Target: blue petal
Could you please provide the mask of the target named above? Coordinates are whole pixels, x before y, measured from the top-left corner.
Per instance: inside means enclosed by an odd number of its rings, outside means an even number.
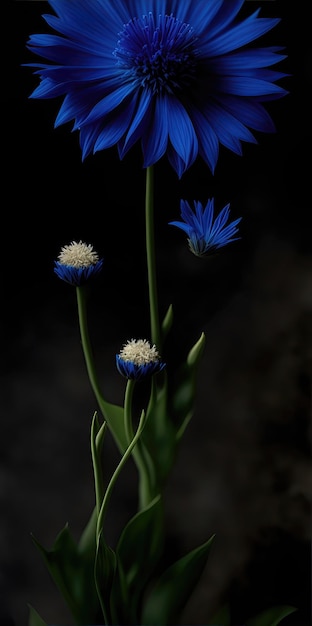
[[[246,126],[258,131],[270,133],[275,131],[275,126],[271,117],[264,107],[259,103],[254,100],[248,100],[233,96],[227,95],[222,98],[222,106],[238,119]]]
[[[89,279],[97,275],[101,271],[103,263],[103,259],[101,259],[96,263],[89,266],[77,268],[69,265],[65,265],[57,261],[54,262],[54,271],[59,278],[64,281],[72,285],[77,287],[82,285],[86,283]]]
[[[212,173],[214,173],[219,154],[219,144],[217,136],[208,119],[198,110],[194,110],[192,117],[193,124],[198,136],[199,144],[199,152],[204,160],[206,161]]]
[[[154,115],[151,114],[151,125],[142,138],[142,147],[144,158],[144,167],[147,167],[157,162],[165,153],[167,147],[169,130],[168,126],[167,109],[163,105],[162,101],[158,98],[155,101]]]
[[[147,127],[148,122],[151,118],[151,111],[150,111],[152,100],[151,94],[149,90],[144,90],[141,97],[138,100],[137,110],[135,112],[122,146],[120,143],[119,150],[120,159],[126,154],[126,153],[140,138],[148,130]]]
[[[105,97],[96,104],[92,109],[83,122],[84,123],[93,123],[105,117],[109,113],[118,107],[125,99],[129,97],[135,88],[126,83]]]
[[[135,98],[133,98],[131,102],[130,100],[124,108],[120,111],[118,116],[116,115],[110,120],[106,121],[104,128],[99,133],[94,145],[94,152],[106,149],[116,144],[125,133],[126,132],[133,114],[136,104]]]
[[[221,30],[225,30],[228,26],[236,17],[239,12],[245,1],[246,0],[231,0],[230,2],[227,0],[223,0],[221,9],[216,15],[213,21],[208,25],[207,36],[209,38],[215,37],[217,33]]]
[[[242,153],[240,141],[243,140],[252,143],[256,143],[256,140],[252,134],[239,120],[216,103],[211,105],[207,110],[206,114],[220,142],[225,146],[229,148],[234,152],[238,154]]]
[[[198,142],[194,128],[189,116],[184,108],[176,98],[175,98],[169,96],[163,100],[167,107],[167,112],[169,131],[169,137],[173,147],[178,154],[188,167],[193,163],[197,156],[198,152]]]
[[[151,376],[158,373],[164,369],[166,365],[164,362],[158,361],[152,362],[142,365],[138,365],[131,361],[125,361],[117,353],[116,358],[116,365],[118,370],[120,374],[128,379],[136,380],[138,381]]]
[[[204,44],[203,49],[205,53],[214,56],[225,54],[243,46],[251,42],[267,32],[279,23],[281,19],[275,18],[257,18],[259,11],[257,11],[237,25],[226,31],[224,31],[213,40],[209,40],[206,45]]]
[[[220,81],[221,89],[226,93],[234,95],[247,96],[255,96],[273,94],[280,94],[285,93],[285,90],[281,87],[270,82],[250,77],[242,76],[238,77],[234,76],[229,76],[224,78],[224,83]]]

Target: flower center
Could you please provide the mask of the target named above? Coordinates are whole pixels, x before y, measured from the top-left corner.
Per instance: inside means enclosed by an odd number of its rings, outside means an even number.
[[[159,94],[164,91],[171,93],[184,89],[190,86],[195,77],[197,65],[196,37],[191,26],[178,20],[172,15],[159,15],[156,24],[153,14],[150,13],[139,18],[133,18],[125,25],[123,30],[119,35],[120,39],[114,52],[119,67],[123,68],[129,71],[133,80],[138,80],[142,87],[148,87],[155,94]]]
[[[155,345],[152,345],[146,340],[139,339],[139,340],[132,339],[127,341],[120,352],[120,356],[124,361],[128,361],[132,362],[136,365],[144,365],[155,362],[159,362],[159,354],[157,350]]]
[[[67,265],[72,267],[79,268],[88,267],[97,263],[99,259],[98,255],[93,249],[93,245],[84,243],[80,240],[79,242],[72,241],[71,244],[62,247],[61,251],[58,257],[58,261],[63,265]]]

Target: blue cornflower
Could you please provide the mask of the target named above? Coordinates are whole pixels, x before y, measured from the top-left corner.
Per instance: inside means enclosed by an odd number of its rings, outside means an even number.
[[[72,285],[77,287],[80,286],[86,282],[93,276],[97,274],[101,271],[103,263],[103,259],[99,259],[98,255],[93,249],[93,245],[84,243],[81,241],[77,242],[73,241],[70,244],[63,247],[62,248],[57,260],[53,263],[55,264],[54,271],[59,278]]]
[[[203,256],[240,238],[241,237],[234,237],[238,231],[237,225],[241,221],[241,217],[227,224],[230,212],[230,203],[223,208],[214,220],[214,198],[210,198],[204,208],[202,203],[198,201],[194,201],[194,211],[188,202],[184,200],[180,201],[181,216],[184,221],[173,221],[168,224],[176,226],[188,234],[189,249],[197,256]]]
[[[144,168],[150,166],[166,155],[180,178],[200,155],[213,173],[218,160],[220,144],[237,154],[242,155],[242,142],[258,143],[252,131],[275,132],[275,126],[263,103],[282,97],[288,92],[275,83],[287,75],[271,68],[286,57],[277,46],[255,47],[254,42],[278,24],[279,18],[259,18],[260,8],[246,18],[239,20],[237,15],[246,0],[73,0],[48,0],[56,15],[46,14],[42,17],[57,34],[32,34],[27,43],[28,49],[49,62],[25,64],[34,68],[41,81],[30,97],[37,98],[64,98],[55,122],[55,127],[73,121],[73,130],[79,130],[83,161],[89,154],[117,145],[121,160],[134,144],[141,142]]]
[[[137,381],[157,373],[164,369],[165,363],[161,361],[161,359],[155,345],[151,345],[146,339],[138,339],[140,340],[131,339],[126,342],[122,348],[119,354],[116,355],[116,365],[120,374],[129,379],[137,380]]]

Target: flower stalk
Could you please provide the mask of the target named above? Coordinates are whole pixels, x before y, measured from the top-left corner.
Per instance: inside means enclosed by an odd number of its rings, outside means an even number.
[[[145,208],[146,242],[146,251],[147,265],[148,283],[149,297],[150,315],[151,337],[152,341],[161,351],[162,347],[162,340],[160,330],[158,303],[157,280],[155,246],[154,219],[154,168],[151,166],[146,168],[146,185]]]

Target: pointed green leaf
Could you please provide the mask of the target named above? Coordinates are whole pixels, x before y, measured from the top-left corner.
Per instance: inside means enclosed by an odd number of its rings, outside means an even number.
[[[258,614],[246,622],[246,626],[276,626],[286,617],[298,609],[292,606],[284,605],[272,607]]]
[[[97,596],[93,572],[94,564],[93,558],[86,554],[79,553],[77,546],[70,533],[68,525],[67,524],[57,537],[52,550],[47,550],[32,536],[33,541],[41,553],[51,576],[57,586],[77,623],[82,624],[86,621],[94,620],[94,617],[98,614],[99,604]]]
[[[46,622],[42,619],[34,608],[29,604],[28,603],[29,613],[29,619],[28,626],[48,626]]]
[[[109,429],[113,436],[121,453],[123,453],[127,447],[127,439],[125,431],[124,422],[124,412],[123,407],[108,402],[103,398],[99,399],[100,408],[104,418],[108,425]]]
[[[165,340],[168,334],[169,333],[173,323],[173,310],[172,305],[171,303],[164,318],[162,324],[162,329],[163,341]]]
[[[85,527],[81,535],[78,545],[78,551],[84,559],[90,559],[94,562],[96,550],[96,535],[97,515],[97,511],[95,506],[88,522]]]
[[[165,371],[162,383],[153,381],[153,400],[148,409],[147,420],[145,428],[142,436],[143,442],[149,452],[150,460],[153,466],[153,471],[156,481],[154,497],[161,491],[169,473],[176,455],[176,429],[168,408],[168,396],[167,375]]]
[[[206,334],[202,333],[199,339],[189,352],[188,356],[187,357],[187,364],[189,367],[193,367],[197,365],[203,353],[204,348],[205,344],[205,335]]]
[[[205,341],[205,336],[203,332],[199,339],[189,352],[185,363],[181,367],[177,377],[177,382],[173,394],[173,409],[174,413],[177,417],[178,422],[177,433],[177,440],[180,440],[185,431],[185,430],[193,415],[197,381],[196,377],[198,365],[204,349]]]
[[[148,409],[147,421],[142,440],[149,454],[151,466],[151,471],[156,479],[154,495],[161,492],[170,472],[176,457],[177,447],[188,424],[193,415],[196,389],[196,372],[200,358],[203,352],[205,337],[203,333],[199,339],[190,351],[186,360],[178,372],[174,374],[175,381],[171,383],[168,372],[164,371],[161,377],[152,380],[151,400]]]
[[[178,623],[180,614],[185,606],[193,591],[206,565],[208,555],[214,536],[206,542],[177,561],[164,572],[158,580],[147,597],[143,609],[142,623],[147,626],[166,626],[174,623]]]
[[[131,609],[134,619],[138,620],[137,611],[142,591],[149,580],[162,553],[163,547],[163,509],[161,497],[157,496],[148,507],[138,512],[128,523],[124,529],[119,540],[116,552],[122,565],[125,576],[126,583],[131,601]]]

